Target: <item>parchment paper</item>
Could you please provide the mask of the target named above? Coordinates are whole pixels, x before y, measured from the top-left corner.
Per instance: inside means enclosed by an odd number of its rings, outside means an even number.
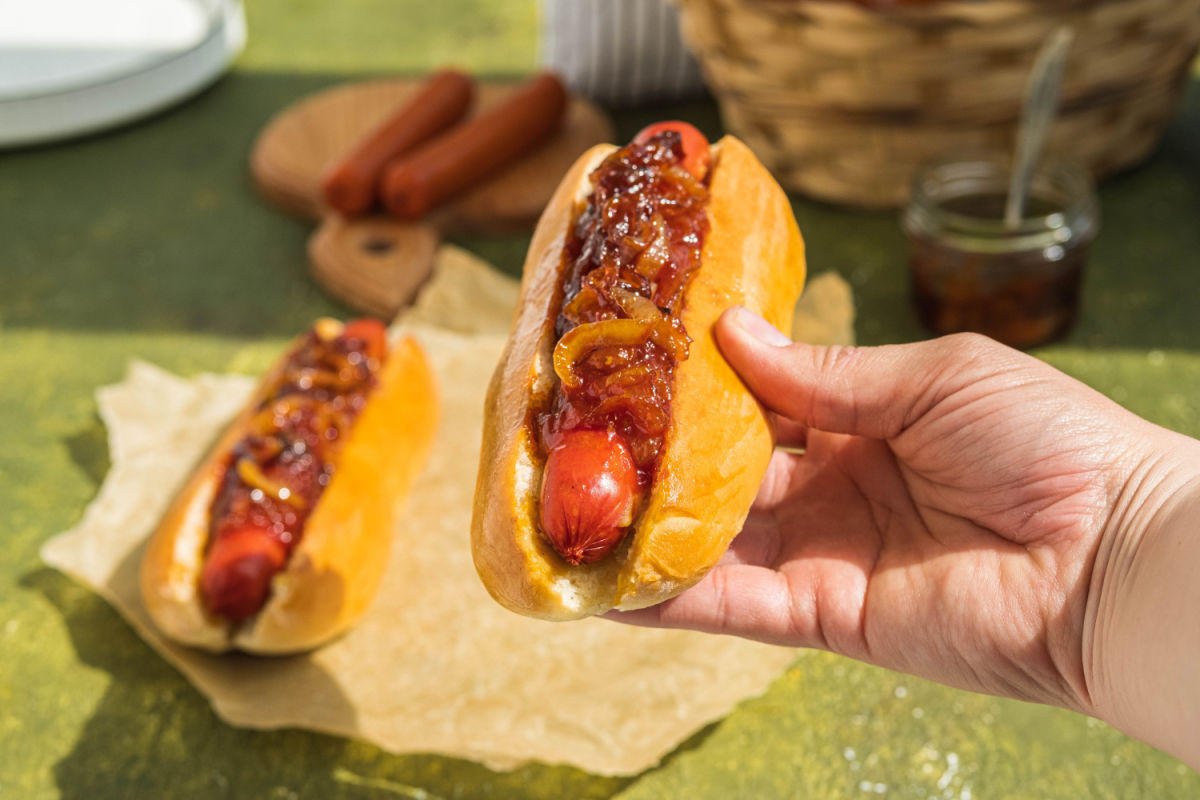
[[[796,652],[728,637],[634,628],[599,619],[550,624],[513,614],[494,604],[478,580],[469,554],[469,524],[480,436],[483,392],[505,341],[501,332],[452,331],[427,322],[440,314],[436,302],[401,324],[420,339],[435,365],[442,389],[443,410],[433,456],[412,494],[395,538],[385,583],[369,614],[350,633],[311,654],[282,658],[203,654],[172,644],[158,635],[140,603],[136,579],[142,546],[173,494],[254,385],[251,377],[204,375],[186,379],[134,360],[123,382],[97,390],[97,404],[109,432],[112,466],[99,493],[76,527],[55,537],[41,550],[44,560],[91,587],[111,603],[155,650],[180,670],[230,725],[254,728],[299,727],[359,738],[393,752],[433,752],[476,760],[499,770],[530,761],[570,764],[597,774],[632,774],[652,766],[700,727],[730,712],[740,700],[763,692],[795,657]],[[488,268],[458,254],[434,280],[435,294]],[[516,288],[499,283],[486,292],[472,279],[474,302],[512,303]],[[507,328],[510,311],[493,308],[474,317]]]
[[[797,305],[791,335],[792,340],[815,345],[853,345],[855,341],[854,321],[855,313],[852,290],[848,283],[835,272],[825,272],[809,278],[802,296]]]

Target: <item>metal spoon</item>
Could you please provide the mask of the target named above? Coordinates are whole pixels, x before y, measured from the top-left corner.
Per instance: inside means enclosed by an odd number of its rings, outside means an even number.
[[[1004,221],[1007,229],[1012,230],[1019,225],[1030,188],[1033,170],[1040,156],[1048,131],[1057,111],[1061,83],[1068,53],[1075,36],[1073,28],[1062,26],[1053,31],[1039,50],[1031,72],[1017,132],[1014,163],[1006,204]]]

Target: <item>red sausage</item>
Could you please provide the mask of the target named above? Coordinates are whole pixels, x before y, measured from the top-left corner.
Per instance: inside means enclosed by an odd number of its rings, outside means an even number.
[[[394,216],[401,219],[418,219],[438,205],[504,167],[548,138],[557,128],[566,110],[568,95],[556,75],[545,71],[517,89],[504,101],[389,165],[385,170],[382,185],[382,194],[385,205]]]
[[[326,172],[322,181],[322,195],[329,206],[346,216],[360,215],[375,205],[380,177],[388,162],[418,146],[461,120],[472,103],[475,83],[469,76],[454,70],[444,70],[433,74],[412,99],[387,118]]]
[[[660,122],[649,125],[635,136],[634,143],[644,143],[652,136],[665,130],[672,130],[679,133],[684,154],[681,165],[698,180],[703,180],[706,176],[709,168],[710,158],[709,144],[705,136],[696,128],[688,123],[676,120]]]
[[[549,453],[543,475],[540,509],[541,528],[558,554],[572,565],[592,563],[601,559],[618,545],[632,523],[639,492],[637,471],[630,450],[621,437],[611,431],[577,430],[565,433]]]
[[[382,321],[374,318],[366,317],[346,322],[340,337],[347,340],[358,339],[363,342],[363,351],[371,358],[381,361],[386,357],[387,352],[386,327]]]
[[[200,589],[205,607],[211,614],[236,622],[242,621],[258,612],[266,602],[272,576],[283,568],[287,555],[286,547],[266,530],[248,525],[224,534],[213,541],[200,578]]]

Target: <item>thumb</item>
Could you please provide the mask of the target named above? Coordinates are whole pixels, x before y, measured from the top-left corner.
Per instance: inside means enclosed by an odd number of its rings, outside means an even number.
[[[949,395],[1020,357],[1019,353],[982,336],[963,334],[912,344],[870,347],[818,346],[792,342],[761,317],[740,306],[727,310],[716,324],[715,335],[725,357],[755,395],[767,408],[804,426],[829,432],[859,435],[877,439],[892,439]]]

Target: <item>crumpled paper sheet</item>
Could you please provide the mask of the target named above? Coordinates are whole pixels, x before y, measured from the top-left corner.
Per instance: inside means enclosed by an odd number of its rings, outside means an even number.
[[[397,322],[407,326],[423,324],[465,334],[483,334],[506,335],[510,327],[519,295],[519,282],[461,248],[447,245],[440,248],[435,257],[432,275],[411,306],[401,309],[397,316]]]
[[[632,774],[651,767],[702,726],[729,713],[740,700],[762,693],[796,656],[795,651],[727,637],[630,627],[597,618],[569,623],[546,623],[507,612],[491,600],[475,575],[469,550],[469,527],[485,387],[505,341],[502,332],[450,331],[424,321],[440,314],[436,302],[400,325],[420,338],[438,372],[444,413],[431,460],[409,499],[395,538],[386,580],[371,610],[351,632],[314,652],[285,658],[203,654],[161,638],[141,605],[137,581],[142,546],[176,490],[254,386],[251,377],[202,375],[185,380],[142,361],[132,361],[123,382],[97,390],[97,403],[109,433],[112,468],[79,524],[44,544],[42,558],[95,590],[116,608],[157,652],[180,670],[230,725],[252,728],[298,727],[357,738],[392,752],[434,752],[478,761],[499,770],[531,761],[569,764],[597,774]],[[467,279],[478,302],[512,302],[516,287],[498,282],[478,293],[481,263],[457,256],[434,280],[432,297]],[[492,310],[476,319],[508,322],[509,312]]]

